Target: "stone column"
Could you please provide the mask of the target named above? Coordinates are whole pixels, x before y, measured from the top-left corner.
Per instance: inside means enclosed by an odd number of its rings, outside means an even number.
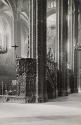
[[[31,55],[30,53],[31,57],[30,55],[31,58],[36,58],[36,63],[37,61],[36,66],[36,102],[43,102],[45,99],[46,88],[45,84],[46,70],[46,0],[30,0],[30,47],[31,53],[30,51]]]
[[[74,89],[74,92],[78,92],[77,83],[77,77],[78,69],[78,65],[77,58],[78,60],[77,56],[78,57],[77,49],[75,47],[74,54],[74,87],[73,85]],[[75,35],[74,33],[75,37],[74,35],[75,39],[75,45],[77,45],[78,41],[78,13],[79,15],[78,10],[78,4],[77,0],[74,0],[75,10],[75,28],[74,26],[75,30]]]
[[[29,25],[30,23],[29,30],[29,38],[30,50],[30,55],[29,53],[31,59],[32,57],[32,46],[33,42],[32,44],[33,40],[33,27],[32,29],[33,25],[33,22],[32,24],[33,21],[32,22],[33,19],[32,12],[33,14],[33,8],[32,10],[33,6],[33,5],[32,1],[34,0],[30,0],[29,3]]]
[[[73,59],[74,55],[74,50],[73,37],[73,20],[74,22],[73,17],[73,0],[68,0],[68,36],[67,49],[67,79],[68,89],[68,93],[70,93],[72,88],[73,80],[74,82],[73,73],[73,69],[74,65],[73,67],[74,63],[73,65],[74,61]]]
[[[38,94],[38,102],[43,102],[46,98],[46,87],[45,83],[46,71],[46,0],[36,0],[36,9],[37,7],[36,14],[36,49],[37,65],[37,78],[36,82],[37,80],[36,86],[36,90],[38,91],[36,91]]]
[[[59,68],[58,75],[58,95],[60,96],[67,95],[67,38],[68,34],[67,36],[68,32],[67,21],[68,5],[68,0],[57,0],[58,15],[58,26],[57,24],[58,28],[58,36],[59,50],[59,58],[58,63],[59,65],[58,70]]]
[[[81,89],[81,51],[78,51],[78,90],[80,93]],[[81,45],[81,5],[79,8],[79,13],[80,11],[79,16],[79,21],[78,28],[79,26],[78,37],[78,42],[80,47]]]
[[[29,3],[30,1],[30,5],[29,9],[30,7],[29,11],[30,9],[29,13],[30,12],[29,16],[30,24],[30,31],[29,35],[30,49],[30,57],[32,58],[36,58],[36,0],[30,0]]]

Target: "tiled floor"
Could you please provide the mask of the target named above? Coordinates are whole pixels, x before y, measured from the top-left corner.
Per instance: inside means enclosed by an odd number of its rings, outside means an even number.
[[[16,104],[4,103],[0,103],[0,125],[81,125],[81,93],[77,94],[73,94],[66,97],[58,98],[54,100],[50,100],[49,102],[41,104]]]

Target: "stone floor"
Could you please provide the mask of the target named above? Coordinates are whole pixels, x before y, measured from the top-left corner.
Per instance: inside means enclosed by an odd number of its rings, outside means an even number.
[[[66,97],[59,98],[52,100],[48,101],[50,102],[39,104],[20,104],[4,103],[0,103],[0,125],[81,125],[81,93],[77,94],[73,94]]]

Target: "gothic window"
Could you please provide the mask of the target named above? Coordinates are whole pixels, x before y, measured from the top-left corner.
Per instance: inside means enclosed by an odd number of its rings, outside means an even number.
[[[48,0],[47,3],[47,58],[49,54],[50,52],[50,54],[49,58],[54,61],[56,61],[56,1],[54,0]]]

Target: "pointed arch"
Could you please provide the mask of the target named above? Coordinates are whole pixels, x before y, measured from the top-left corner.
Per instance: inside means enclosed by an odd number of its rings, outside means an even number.
[[[12,49],[12,45],[14,44],[14,12],[12,6],[10,2],[10,0],[1,0],[0,2],[2,5],[2,7],[0,9],[0,23],[2,26],[3,32],[0,31],[2,39],[0,46],[1,46],[0,57],[0,71],[1,75],[0,76],[0,80],[3,79],[13,79],[15,78],[16,80],[16,68],[14,54],[14,49]]]

